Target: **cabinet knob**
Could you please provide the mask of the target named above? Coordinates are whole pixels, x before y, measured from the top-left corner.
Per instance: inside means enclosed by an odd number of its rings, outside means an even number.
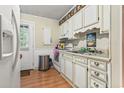
[[[99,73],[98,72],[94,72],[96,76],[99,76]]]
[[[100,86],[94,82],[94,86],[97,88]]]
[[[99,66],[99,63],[95,62],[94,64],[97,66]]]
[[[23,54],[20,54],[20,58],[21,60],[23,56],[21,55]]]

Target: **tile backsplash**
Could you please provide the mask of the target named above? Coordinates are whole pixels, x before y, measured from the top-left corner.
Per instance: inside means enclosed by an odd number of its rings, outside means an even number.
[[[109,34],[101,34],[98,32],[96,32],[96,49],[106,51],[110,50],[109,49]],[[74,48],[78,48],[85,47],[86,48],[87,47],[86,34],[82,36],[81,35],[79,39],[71,41],[71,43],[73,43]]]

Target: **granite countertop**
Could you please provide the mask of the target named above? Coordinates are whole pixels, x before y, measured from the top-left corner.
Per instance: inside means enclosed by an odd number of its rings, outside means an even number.
[[[67,50],[60,50],[58,51],[63,52],[71,54],[76,56],[80,56],[93,59],[97,59],[103,61],[110,62],[111,60],[112,59],[106,56],[101,54],[102,55],[97,55],[99,54],[95,55],[84,54],[78,53],[74,53]]]

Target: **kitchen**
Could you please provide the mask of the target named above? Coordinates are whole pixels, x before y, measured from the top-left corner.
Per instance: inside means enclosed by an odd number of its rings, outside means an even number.
[[[0,87],[52,87],[56,88],[57,86],[61,88],[64,87],[71,88],[69,87],[78,88],[118,88],[124,86],[122,81],[123,76],[121,75],[124,73],[122,70],[122,29],[122,6],[112,5],[24,5],[16,6],[0,6],[1,19],[9,20],[8,22],[11,20],[11,23],[8,23],[5,21],[1,21],[3,27],[0,33],[4,36],[1,35],[1,47],[1,51],[0,74],[4,75],[0,78],[0,82],[5,82],[4,85],[1,83]],[[49,57],[53,63],[50,69],[46,71],[38,71],[39,67],[40,58],[45,56]],[[8,31],[11,31],[4,26],[4,22],[9,25],[10,24],[14,23],[13,29],[18,29],[18,32],[15,31],[12,33]],[[9,60],[13,58],[16,63],[12,63]],[[55,56],[55,51],[59,52],[57,56]],[[7,47],[7,43],[11,46],[11,48]],[[11,9],[15,11],[15,12],[10,13]],[[17,41],[13,41],[13,37],[15,39],[17,38]],[[14,32],[17,36],[12,36]],[[17,45],[12,46],[13,42]],[[50,85],[54,82],[56,85]],[[21,74],[25,75],[20,77],[20,73]],[[49,79],[45,79],[44,77],[48,78],[53,77]],[[20,44],[20,48],[16,47]],[[5,69],[6,69],[6,73],[3,73]],[[41,79],[35,80],[31,80],[39,78]],[[38,81],[37,84],[35,84],[35,81]],[[10,18],[12,14],[13,19]],[[19,53],[16,53],[18,49]],[[13,54],[13,50],[16,54]],[[16,42],[20,41],[19,44]],[[6,27],[11,29],[11,27]],[[6,61],[5,63],[1,61]],[[12,68],[10,66],[11,63]],[[54,77],[56,80],[54,81]],[[4,14],[5,16],[1,15]],[[13,78],[10,77],[13,76]]]

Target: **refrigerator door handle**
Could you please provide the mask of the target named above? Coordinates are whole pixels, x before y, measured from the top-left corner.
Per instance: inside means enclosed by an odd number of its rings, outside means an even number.
[[[16,49],[14,62],[13,66],[13,70],[15,68],[18,61],[19,48],[19,35],[18,31],[19,33],[18,28],[16,17],[13,10],[12,11],[12,17],[15,25],[16,33],[17,37],[16,35],[16,42],[17,40],[16,45]]]

